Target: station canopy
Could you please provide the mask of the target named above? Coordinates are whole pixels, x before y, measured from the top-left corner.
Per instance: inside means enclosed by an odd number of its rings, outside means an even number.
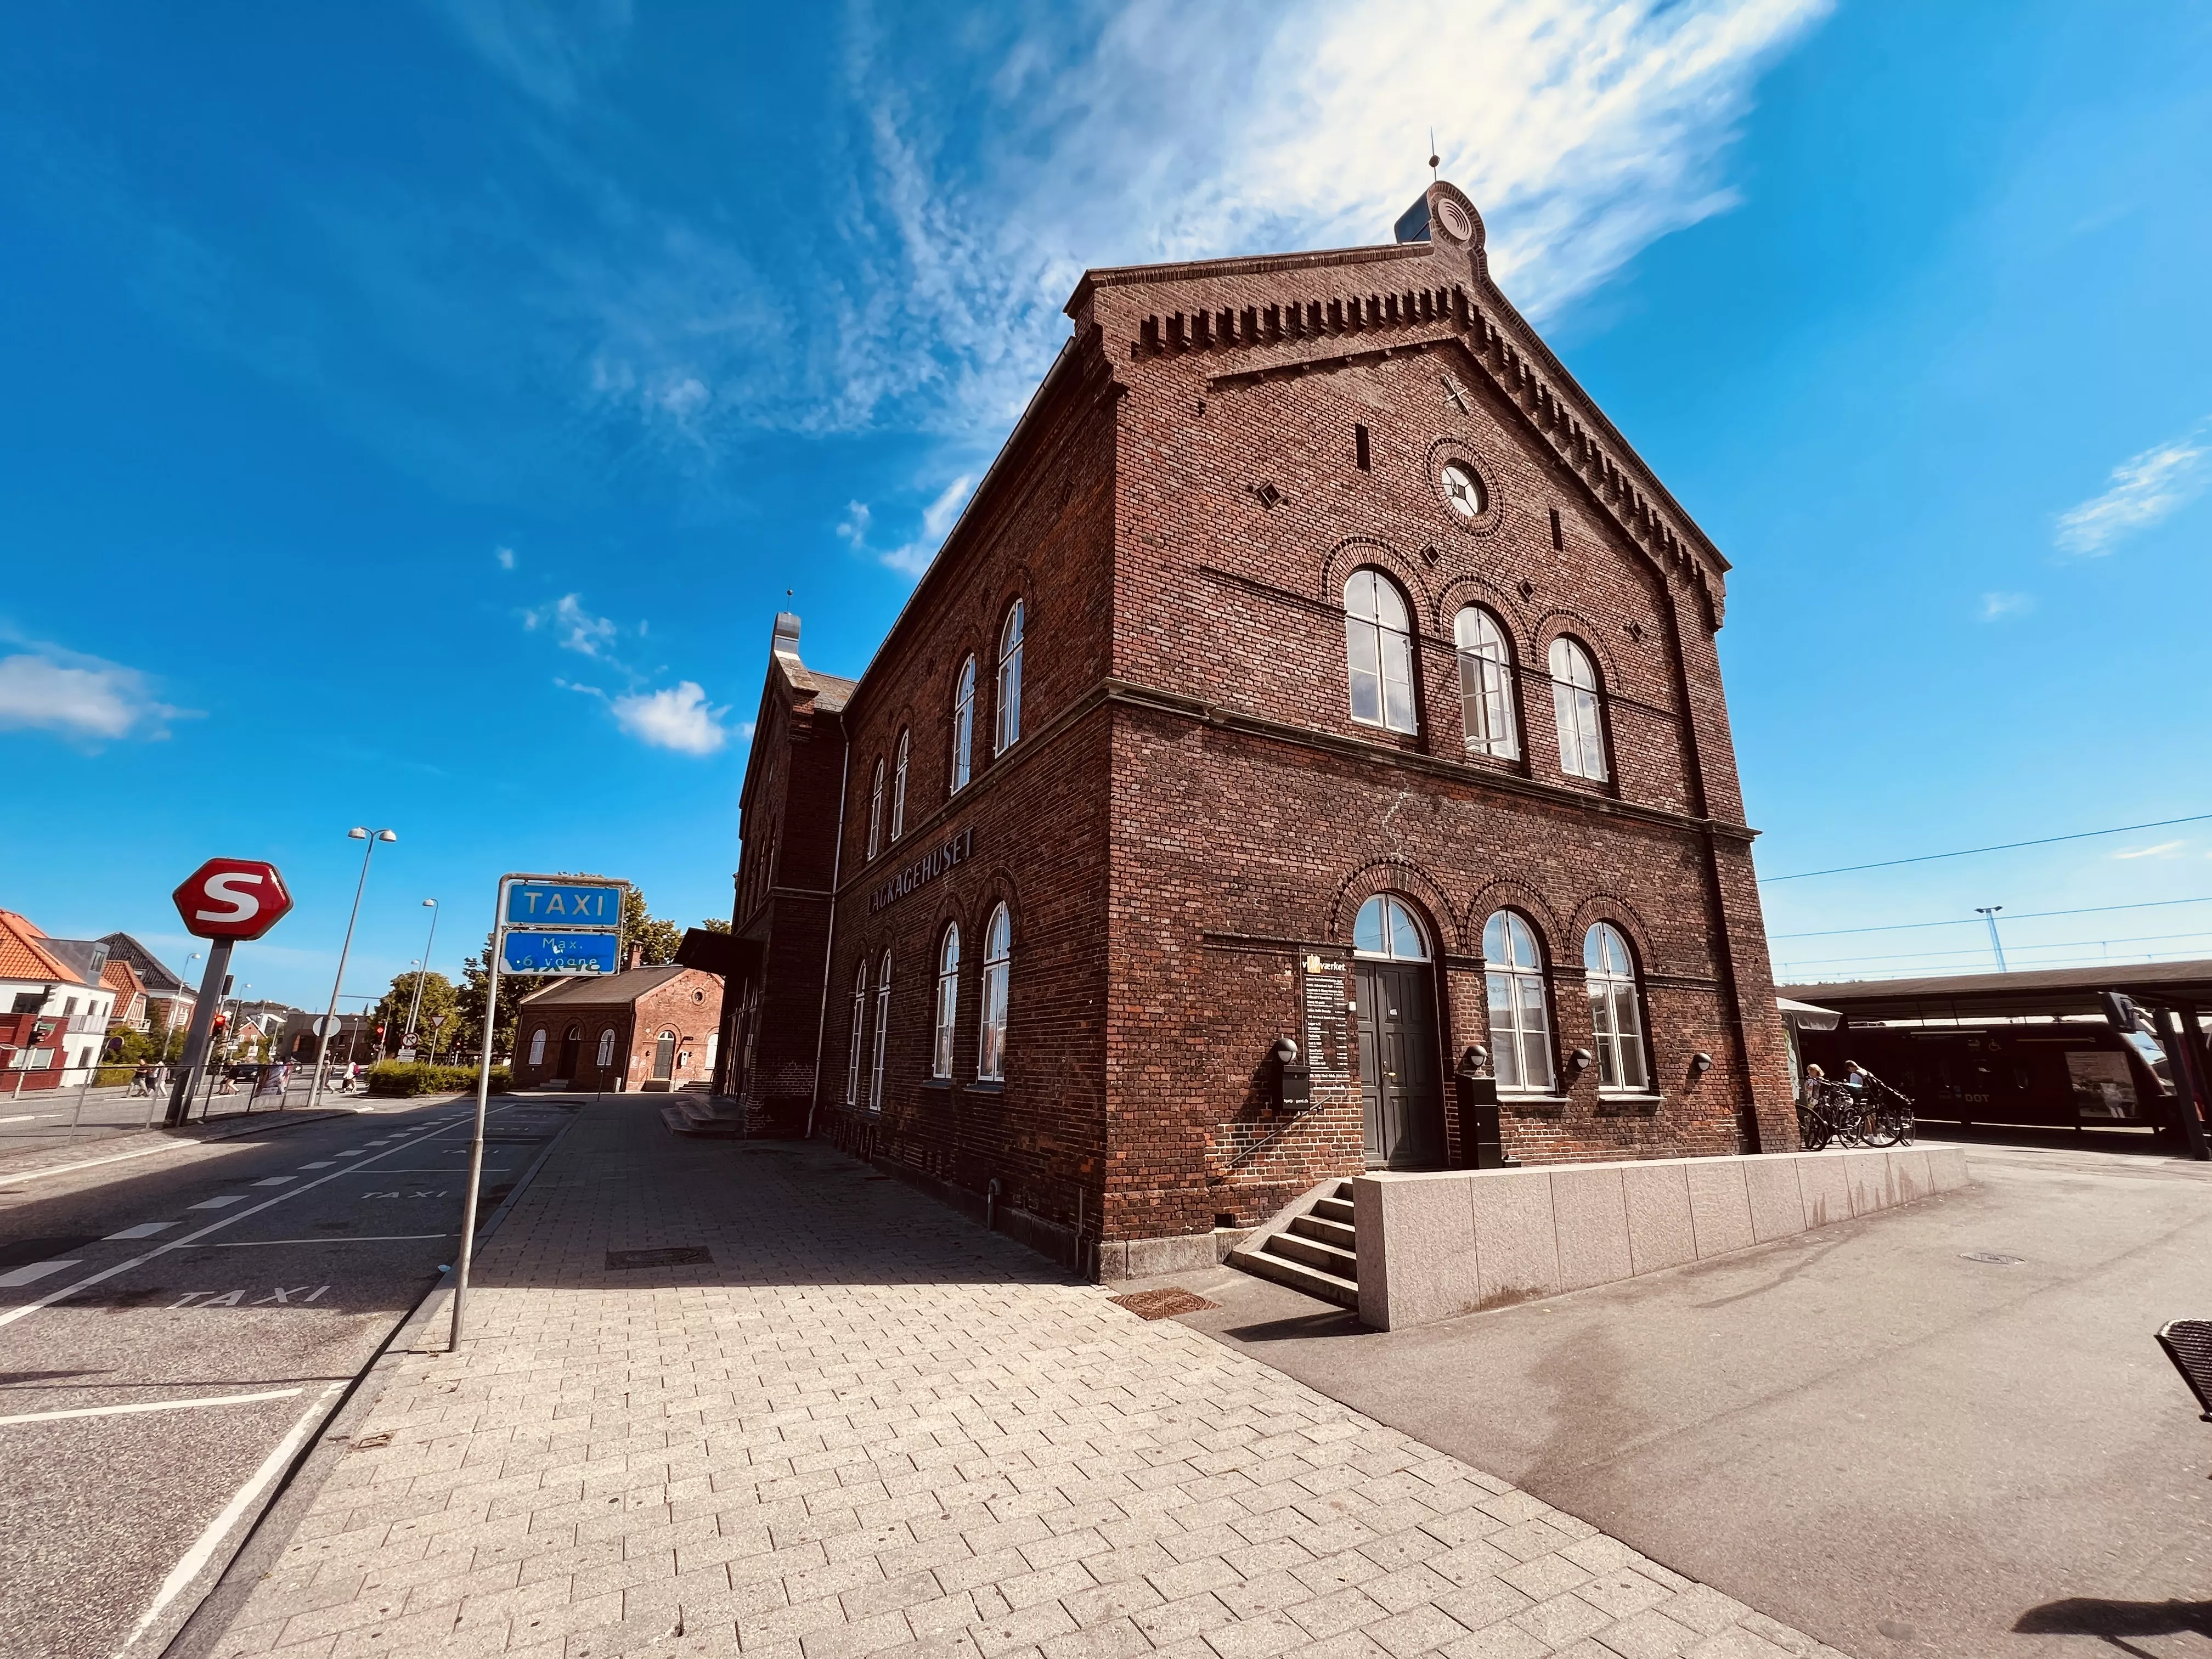
[[[2212,1009],[2212,960],[2124,964],[1778,986],[1779,997],[1838,1011],[1851,1021],[1972,1020],[2101,1015],[2099,992],[2120,991],[2144,1006]]]

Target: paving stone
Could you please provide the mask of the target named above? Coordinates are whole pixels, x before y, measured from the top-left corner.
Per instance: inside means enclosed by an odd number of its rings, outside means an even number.
[[[216,1651],[222,1659],[493,1651],[580,1659],[668,1659],[741,1648],[746,1659],[1221,1659],[1534,1658],[1557,1650],[1577,1659],[1829,1659],[1816,1643],[1667,1569],[1505,1482],[1368,1419],[1176,1322],[1142,1322],[1042,1261],[894,1182],[856,1186],[854,1166],[827,1148],[677,1141],[647,1103],[623,1099],[592,1105],[480,1256],[471,1336],[462,1354],[400,1354],[360,1431],[392,1433],[375,1457],[342,1462]],[[635,1284],[605,1271],[605,1250],[700,1243],[717,1265],[681,1284]]]

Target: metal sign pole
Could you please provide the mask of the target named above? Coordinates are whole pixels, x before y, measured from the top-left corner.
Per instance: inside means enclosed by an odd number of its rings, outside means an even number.
[[[448,1352],[457,1352],[463,1330],[463,1310],[471,1264],[483,1153],[489,1077],[496,1027],[496,1014],[508,884],[513,876],[502,876],[498,884],[489,975],[478,1085],[459,1250],[457,1259],[453,1303]]]
[[[197,1071],[205,1059],[210,1035],[234,941],[227,936],[211,940],[208,960],[173,1089],[166,1121],[172,1127],[189,1120]]]

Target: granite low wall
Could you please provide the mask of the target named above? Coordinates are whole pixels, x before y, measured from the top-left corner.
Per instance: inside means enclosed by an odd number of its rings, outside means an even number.
[[[1716,1256],[1967,1185],[1963,1148],[1944,1147],[1737,1156],[1496,1170],[1365,1175],[1353,1180],[1361,1322],[1379,1330],[1406,1328],[1613,1281]]]

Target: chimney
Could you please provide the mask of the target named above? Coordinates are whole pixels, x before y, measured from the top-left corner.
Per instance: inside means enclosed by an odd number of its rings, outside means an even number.
[[[641,964],[642,946],[639,944],[633,944],[629,948],[626,965],[627,969],[635,970],[640,968]]]
[[[800,620],[796,614],[786,611],[778,613],[775,618],[772,635],[772,653],[798,658]]]

